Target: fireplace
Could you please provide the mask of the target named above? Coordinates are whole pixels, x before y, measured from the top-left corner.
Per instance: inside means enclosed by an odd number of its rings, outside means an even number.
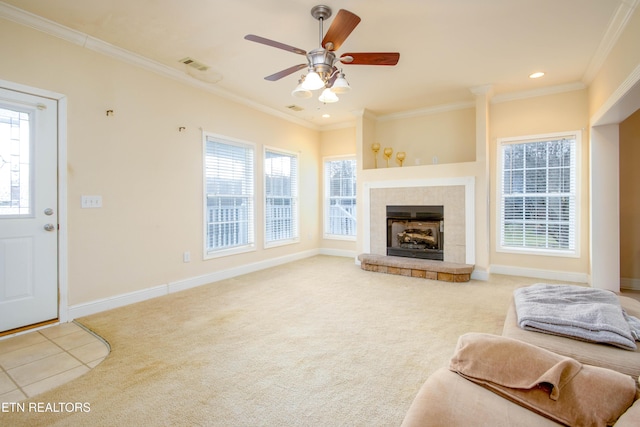
[[[437,260],[444,261],[444,219],[443,214],[444,208],[440,206],[386,206],[387,228],[387,255]]]

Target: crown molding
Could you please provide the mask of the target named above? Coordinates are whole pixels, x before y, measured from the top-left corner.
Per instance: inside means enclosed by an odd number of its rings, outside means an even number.
[[[378,120],[378,116],[369,110],[365,109],[353,110],[351,112],[353,115],[359,118],[362,118],[374,121]]]
[[[59,24],[8,4],[0,2],[0,17],[37,30],[62,39],[77,45],[84,46],[88,35],[61,25]]]
[[[528,91],[515,92],[496,95],[490,100],[491,104],[506,102],[543,96],[562,93],[586,89],[587,85],[581,81],[567,84],[552,86],[542,88]]]
[[[489,84],[488,84],[477,86],[470,88],[471,93],[477,96],[480,95],[486,95],[489,97],[491,97],[493,93],[493,85]]]
[[[203,90],[216,95],[220,97],[265,113],[314,130],[320,130],[320,126],[289,115],[285,113],[258,103],[197,79],[181,71],[90,36],[10,5],[0,2],[0,17],[45,33],[90,50],[112,58]]]
[[[591,126],[595,126],[602,125],[619,123],[623,121],[640,107],[640,70],[640,65],[638,65],[612,94],[590,119]]]
[[[348,121],[344,121],[332,124],[323,125],[318,129],[321,131],[328,131],[344,129],[349,128],[353,128],[357,125],[356,124],[355,120],[352,120]]]
[[[401,112],[378,116],[377,120],[381,122],[392,120],[403,119],[424,116],[457,110],[473,108],[475,107],[475,102],[471,101],[467,102],[462,102],[447,104]]]
[[[621,0],[619,5],[612,17],[595,53],[591,59],[581,80],[587,85],[591,83],[600,70],[606,59],[615,45],[637,7],[639,0]]]

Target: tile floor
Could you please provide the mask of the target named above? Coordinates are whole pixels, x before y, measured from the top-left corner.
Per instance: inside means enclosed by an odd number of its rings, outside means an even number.
[[[109,352],[109,347],[104,341],[75,323],[64,323],[21,335],[0,340],[0,402],[17,402],[36,395],[70,381],[88,372],[105,359]]]

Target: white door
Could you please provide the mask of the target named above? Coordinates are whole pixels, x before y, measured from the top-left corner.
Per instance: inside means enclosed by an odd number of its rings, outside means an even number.
[[[57,101],[0,88],[0,332],[34,324],[58,318],[58,217],[57,194]]]

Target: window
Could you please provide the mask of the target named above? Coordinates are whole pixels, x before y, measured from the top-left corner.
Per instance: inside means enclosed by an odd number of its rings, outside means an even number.
[[[509,252],[522,252],[552,255],[577,256],[577,152],[580,141],[579,132],[567,134],[557,134],[515,139],[502,139],[498,141],[499,225],[499,237],[498,250]]]
[[[356,233],[356,159],[351,158],[331,159],[324,160],[324,186],[325,190],[324,209],[324,238],[351,239],[355,239]]]
[[[31,125],[29,113],[10,109],[0,108],[0,216],[30,216],[32,212],[32,173],[31,169],[32,153],[30,130]]]
[[[265,247],[294,242],[299,240],[298,221],[298,159],[297,155],[265,148],[264,170],[265,180]]]
[[[207,257],[211,257],[252,250],[254,245],[254,147],[250,144],[229,140],[225,138],[205,133],[204,163],[205,233],[205,253]]]

